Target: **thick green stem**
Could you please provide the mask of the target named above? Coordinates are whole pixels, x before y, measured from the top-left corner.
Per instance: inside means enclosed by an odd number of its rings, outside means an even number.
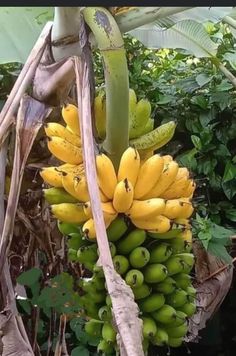
[[[128,140],[129,124],[128,120],[129,116],[129,88],[128,71],[123,39],[117,24],[112,15],[105,9],[101,7],[88,7],[83,10],[84,19],[92,31],[102,55],[103,61],[106,89],[106,138],[103,145],[104,149],[112,160],[115,167],[117,170],[119,164],[120,158],[123,153],[128,146]]]

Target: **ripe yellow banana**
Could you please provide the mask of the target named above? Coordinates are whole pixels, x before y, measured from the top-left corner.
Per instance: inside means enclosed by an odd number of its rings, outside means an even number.
[[[173,157],[170,155],[163,155],[162,157],[164,161],[164,164],[166,164],[172,161],[173,161]]]
[[[44,127],[46,135],[49,137],[55,136],[60,137],[64,139],[70,143],[76,146],[81,147],[81,141],[80,137],[67,129],[67,128],[60,124],[55,122],[46,123]]]
[[[106,102],[105,91],[101,90],[97,96],[95,98],[94,103],[94,107],[95,123],[98,134],[98,135],[101,139],[105,139],[106,133]]]
[[[92,215],[92,211],[90,201],[88,201],[83,204],[83,209],[85,214],[88,219],[92,218],[93,217]]]
[[[164,165],[164,161],[162,157],[160,155],[156,154],[155,154],[144,162],[141,166],[138,176],[136,184],[134,187],[134,199],[138,199],[142,198],[146,194],[154,187],[160,177],[163,170]]]
[[[192,244],[192,231],[189,229],[185,229],[181,234],[181,236],[184,240],[185,241],[191,246]]]
[[[142,197],[145,199],[148,199],[156,197],[160,197],[160,196],[172,183],[174,181],[178,171],[178,166],[177,162],[173,161],[168,162],[164,167],[161,175],[154,187],[146,194]]]
[[[65,190],[71,195],[80,201],[81,201],[81,193],[78,194],[74,187],[74,179],[75,175],[73,173],[69,173],[63,172],[62,175],[62,183]],[[89,199],[85,200],[86,201]]]
[[[183,195],[185,191],[189,185],[189,180],[186,178],[184,177],[178,180],[174,179],[176,180],[170,185],[168,189],[164,191],[161,195],[162,198],[167,199],[175,199],[183,196]]]
[[[195,190],[196,188],[196,183],[191,179],[192,180],[188,180],[188,184],[182,196],[183,197],[187,197],[192,198]]]
[[[180,216],[182,212],[183,208],[179,199],[171,199],[166,201],[165,209],[163,213],[163,215],[170,219],[174,219],[180,217]]]
[[[81,147],[76,147],[78,146],[73,145],[64,139],[59,137],[54,136],[48,138],[48,148],[51,153],[57,158],[62,161],[65,162],[72,164],[78,164],[82,163],[83,159],[82,155],[82,151]]]
[[[80,131],[79,118],[79,114],[78,109],[75,105],[71,104],[66,104],[68,105],[63,106],[62,111],[62,116],[65,122],[69,127],[75,134],[80,136]]]
[[[40,175],[45,182],[50,185],[56,187],[63,187],[62,180],[62,174],[58,168],[56,167],[45,167],[40,171]]]
[[[191,202],[189,198],[180,198],[179,201],[181,206],[181,210],[177,218],[182,219],[186,219],[190,218],[190,217],[193,213],[194,209]]]
[[[118,182],[123,181],[121,180],[127,179],[132,185],[134,187],[136,183],[139,172],[140,166],[140,158],[139,154],[137,150],[131,147],[127,148],[121,157],[118,172],[117,177],[118,175]]]
[[[94,219],[93,218],[89,218],[83,225],[82,230],[84,234],[85,234],[87,238],[92,240],[96,239],[96,232],[95,228]],[[105,213],[103,214],[104,218],[104,222],[107,229],[108,228],[112,221],[116,218],[118,214],[111,214]]]
[[[98,180],[98,184],[101,190],[109,199],[113,199],[114,191],[116,187],[117,183],[117,178],[115,170],[112,162],[109,158],[109,157],[104,154],[100,154],[96,156],[96,164]]]
[[[104,217],[109,217],[109,215],[113,215],[117,214],[116,210],[115,210],[111,201],[108,202],[102,203],[101,204],[101,205]],[[88,201],[83,205],[84,211],[86,215],[88,218],[92,218],[92,211],[90,201]]]
[[[90,197],[89,196],[88,188],[87,183],[85,176],[74,176],[74,189],[76,193],[77,196],[81,198],[78,199],[83,202],[84,202],[88,201]]]
[[[156,198],[151,198],[153,199],[143,200],[133,200],[133,202],[130,209],[126,212],[126,215],[131,219],[148,219],[161,214],[165,211],[165,203],[164,199]]]
[[[164,233],[170,230],[171,226],[170,220],[166,217],[162,215],[158,215],[153,217],[145,219],[133,219],[131,220],[134,225],[140,229],[144,229],[147,230],[154,232],[160,233]]]
[[[181,225],[182,226],[186,229],[190,229],[191,227],[191,225],[189,219],[183,218],[177,218],[173,220],[173,224],[176,224],[177,226]]]
[[[109,198],[104,194],[100,188],[99,189],[99,193],[101,202],[108,202],[109,200]]]
[[[70,173],[74,175],[75,176],[82,176],[86,173],[83,172],[85,172],[84,167],[82,162],[81,164],[77,165],[65,164],[63,168],[63,165],[57,168],[59,169],[63,172],[66,173]]]
[[[51,210],[54,216],[61,221],[69,223],[73,223],[78,224],[83,223],[87,218],[84,212],[82,204],[64,203],[60,203],[62,204],[57,204],[51,205]]]
[[[115,209],[118,213],[126,212],[131,206],[133,201],[134,191],[132,184],[126,178],[118,183],[117,184],[114,193],[113,201],[113,205]]]

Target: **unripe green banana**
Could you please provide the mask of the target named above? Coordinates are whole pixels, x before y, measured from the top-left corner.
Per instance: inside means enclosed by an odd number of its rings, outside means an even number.
[[[136,269],[132,269],[128,271],[125,277],[125,280],[128,285],[132,287],[139,287],[143,284],[144,280],[144,277],[142,272]]]
[[[107,295],[106,298],[106,305],[111,308],[112,307],[112,303],[110,295]]]
[[[168,344],[168,335],[166,331],[158,325],[157,326],[157,331],[153,338],[152,336],[151,342],[153,345],[160,346],[164,346]]]
[[[167,324],[172,323],[175,319],[176,321],[176,310],[172,307],[170,305],[164,304],[161,308],[156,311],[152,313],[153,318],[158,322],[162,323],[163,324]]]
[[[136,105],[136,107],[135,114],[130,117],[129,128],[129,138],[132,139],[139,137],[142,133],[143,132],[146,125],[151,114],[151,106],[150,102],[146,99],[141,99]]]
[[[74,248],[69,248],[68,251],[68,260],[72,262],[74,262],[78,261],[77,254],[77,250],[73,249]]]
[[[155,335],[157,331],[157,327],[155,322],[152,318],[148,317],[142,317],[143,323],[143,334],[144,338],[152,339],[151,338]]]
[[[159,292],[164,294],[165,295],[171,294],[175,289],[176,287],[176,283],[174,279],[168,276],[163,282],[157,283],[157,284],[153,286],[153,289]]]
[[[184,271],[185,264],[180,258],[175,255],[176,256],[171,256],[166,262],[165,260],[165,265],[168,271],[169,276],[171,276]]]
[[[118,274],[119,273],[121,275],[127,272],[127,271],[129,267],[129,262],[127,258],[125,256],[121,255],[116,255],[115,257],[114,255],[113,261],[114,267]]]
[[[187,315],[183,312],[179,310],[176,310],[176,319],[173,323],[172,321],[171,327],[176,327],[181,325],[185,323],[186,321]]]
[[[181,307],[183,305],[187,302],[187,294],[184,290],[180,289],[176,289],[173,293],[167,296],[166,299],[167,304],[168,304],[174,307],[175,308]]]
[[[187,298],[188,302],[194,302],[196,298],[197,292],[197,291],[194,287],[190,286],[186,288]]]
[[[76,250],[76,251],[81,247],[86,244],[82,234],[78,232],[76,233],[72,233],[69,235],[68,242],[68,247]]]
[[[150,263],[160,263],[164,262],[171,256],[172,252],[172,248],[169,244],[165,243],[161,243],[156,246],[152,248],[150,255]]]
[[[97,350],[98,354],[107,355],[112,354],[114,353],[114,349],[111,343],[107,342],[107,341],[103,339],[101,340],[100,341],[97,346]]]
[[[102,321],[94,319],[90,319],[89,321],[85,322],[85,327],[84,325],[85,332],[89,335],[93,337],[100,337],[102,335],[102,331],[103,323]]]
[[[110,242],[109,241],[109,245],[112,258],[113,257],[116,255],[116,245],[114,243]],[[98,257],[100,253],[99,254],[99,249],[97,249]]]
[[[150,258],[150,254],[147,248],[143,247],[137,247],[130,253],[129,257],[129,261],[131,266],[135,268],[141,268],[143,267],[149,262]]]
[[[78,283],[78,285],[82,288],[84,292],[91,293],[91,294],[96,293],[97,289],[96,291],[96,286],[92,283],[91,279],[85,279],[81,278]]]
[[[87,297],[88,298],[90,298],[92,302],[97,303],[95,304],[100,303],[104,303],[105,301],[106,296],[105,291],[106,290],[102,291],[97,291],[96,288],[93,292],[93,288],[90,289],[92,290],[88,292]]]
[[[109,241],[113,242],[118,240],[124,235],[128,228],[127,223],[126,223],[124,218],[120,216],[119,216],[114,220],[113,220],[107,229],[107,236]]]
[[[165,329],[168,334],[169,338],[170,337],[176,338],[183,337],[186,335],[188,328],[188,326],[187,322],[185,322],[181,325],[176,327],[166,327],[166,329]]]
[[[147,134],[148,133],[154,129],[154,123],[155,123],[154,119],[149,118],[147,122],[140,135],[140,136],[143,135]]]
[[[87,262],[95,263],[97,260],[98,259],[97,248],[96,244],[92,244],[94,245],[84,246],[80,247],[77,252],[77,257],[79,262],[83,263],[83,264]]]
[[[145,230],[138,229],[134,229],[136,230],[131,231],[128,235],[122,238],[117,244],[117,251],[121,254],[129,254],[132,250],[141,245],[142,245],[146,238],[146,234]]]
[[[166,278],[168,273],[167,269],[164,265],[160,264],[150,264],[152,265],[147,265],[144,270],[144,278],[145,282],[150,283],[157,283],[162,281]]]
[[[158,293],[154,293],[139,302],[139,306],[142,311],[150,313],[161,308],[165,303],[165,299],[163,294]]]
[[[139,287],[132,288],[135,299],[136,300],[142,299],[145,298],[151,294],[152,290],[152,288],[148,285],[144,283]]]
[[[110,321],[112,319],[112,315],[111,310],[106,304],[105,306],[103,306],[99,309],[98,314],[100,320],[105,321]]]
[[[96,263],[93,267],[93,272],[95,277],[100,278],[104,278],[104,274],[102,266],[98,266]]]
[[[172,247],[173,253],[174,254],[183,252],[185,248],[185,241],[181,238],[183,237],[177,237],[170,240],[170,246]]]
[[[175,277],[173,277],[176,283],[176,285],[177,287],[185,290],[190,286],[191,286],[191,280],[192,280],[190,275],[185,273],[179,273],[175,275],[173,276]]]
[[[159,233],[148,231],[148,236],[149,236],[155,239],[166,240],[170,240],[177,237],[181,235],[182,231],[181,229],[172,229],[165,233]]]
[[[143,338],[142,344],[143,350],[145,354],[146,356],[148,351],[148,350],[150,342],[149,343],[149,339],[145,338]]]
[[[170,347],[177,348],[181,346],[183,342],[183,337],[177,338],[169,337],[168,342],[168,344]]]
[[[70,195],[70,194],[66,192],[63,188],[51,187],[52,188],[44,189],[43,188],[43,192],[45,200],[50,204],[71,203],[78,203],[78,200]]]
[[[102,329],[102,335],[103,339],[110,343],[114,343],[116,340],[116,332],[114,328],[113,327],[110,322],[104,322]]]
[[[175,121],[171,121],[158,127],[152,131],[146,134],[134,139],[130,140],[130,145],[138,150],[142,151],[149,150],[155,150],[163,146],[169,142],[173,136],[175,131],[176,125]]]
[[[195,306],[197,305],[191,302],[188,302],[186,303],[182,306],[177,309],[183,312],[188,316],[186,317],[191,317],[196,311],[197,307]]]
[[[177,256],[177,257],[181,259],[182,262],[184,262],[184,267],[183,272],[186,273],[190,273],[194,264],[195,259],[193,254],[191,253],[180,253],[175,255]]]
[[[60,232],[64,235],[68,235],[72,233],[78,233],[80,231],[79,226],[80,225],[69,223],[68,223],[57,220],[57,225]]]
[[[97,275],[95,273],[91,279],[91,282],[95,287],[98,291],[105,290],[105,280],[103,276],[101,277],[100,277]]]

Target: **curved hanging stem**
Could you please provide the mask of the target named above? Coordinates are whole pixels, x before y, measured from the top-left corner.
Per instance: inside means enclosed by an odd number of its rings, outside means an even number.
[[[129,100],[129,87],[128,70],[123,39],[118,26],[115,20],[107,9],[100,7],[88,7],[83,9],[83,13],[84,19],[94,35],[102,56],[106,88],[106,138],[103,144],[103,147],[107,154],[111,159],[116,169],[117,169],[120,161],[120,157],[128,146],[129,138],[129,121],[128,123],[129,108],[128,104]]]

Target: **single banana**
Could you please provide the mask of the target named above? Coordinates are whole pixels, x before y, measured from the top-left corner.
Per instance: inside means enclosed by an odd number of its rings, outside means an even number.
[[[125,213],[131,220],[134,219],[148,219],[156,216],[161,214],[165,211],[165,207],[166,207],[164,199],[156,198],[151,198],[153,199],[143,200],[133,200],[133,202],[130,209]]]
[[[149,118],[144,128],[143,129],[143,130],[140,135],[143,135],[148,133],[154,129],[154,123],[155,123],[154,119]]]
[[[114,215],[117,215],[117,213],[114,208],[111,201],[108,202],[102,203],[101,204],[102,209],[103,213],[103,214],[105,221],[108,221],[110,216],[111,219],[112,217],[115,219]],[[83,207],[85,213],[88,218],[92,218],[93,217],[92,212],[91,205],[90,201],[86,201],[88,202],[85,202]]]
[[[82,163],[78,165],[67,164],[69,163],[62,165],[57,168],[62,172],[66,173],[70,173],[77,176],[84,175],[85,173],[83,172],[85,172],[83,163]]]
[[[189,172],[187,168],[183,167],[182,167],[178,169],[178,172],[174,181],[162,194],[161,197],[165,198],[166,199],[173,199],[178,198],[183,196],[183,194],[188,186],[189,184],[189,179],[188,181],[189,176]]]
[[[118,183],[117,184],[115,190],[114,189],[113,205],[115,209],[118,213],[126,212],[131,206],[133,201],[134,191],[132,184],[126,178]]]
[[[134,199],[138,199],[142,198],[146,194],[154,187],[160,177],[163,170],[164,165],[164,161],[162,157],[160,155],[156,154],[155,154],[144,162],[141,166],[137,179],[136,185],[134,187]]]
[[[181,213],[182,209],[182,205],[180,204],[180,200],[178,199],[171,199],[166,201],[165,209],[163,213],[163,215],[170,219],[174,219],[179,217]]]
[[[62,180],[62,174],[58,168],[56,167],[44,167],[46,168],[42,168],[40,172],[40,175],[44,181],[45,182],[50,185],[58,188],[63,187]]]
[[[94,100],[94,107],[95,123],[98,134],[98,135],[101,139],[105,139],[106,133],[106,102],[105,91],[101,90]]]
[[[180,197],[179,202],[181,206],[181,210],[177,218],[182,219],[186,219],[190,218],[190,217],[193,213],[194,209],[191,203],[189,198],[181,198]]]
[[[44,125],[44,129],[47,136],[50,137],[55,136],[60,137],[64,139],[70,143],[76,146],[81,147],[81,141],[80,137],[67,129],[67,128],[60,124],[55,122],[51,122]]]
[[[134,139],[140,136],[144,130],[145,127],[147,123],[151,113],[151,106],[150,102],[146,99],[141,99],[136,105],[136,107],[135,114],[131,116],[131,118],[129,128],[129,135],[130,139]]]
[[[152,232],[163,233],[164,233],[170,230],[171,226],[170,220],[164,216],[163,215],[159,215],[150,218],[144,219],[133,219],[131,220],[134,225],[140,229],[151,230]]]
[[[93,218],[89,218],[83,225],[82,230],[85,235],[88,239],[92,240],[96,239],[96,232],[95,228],[94,219]],[[104,212],[103,213],[103,214],[105,226],[107,229],[114,219],[115,220],[118,215],[117,213],[115,214],[111,214]]]
[[[74,189],[76,193],[77,196],[81,198],[78,200],[85,202],[89,200],[89,194],[88,190],[87,183],[85,176],[74,176],[73,180],[74,184]]]
[[[137,149],[141,151],[150,150],[150,149],[155,150],[163,146],[170,141],[174,134],[176,126],[176,123],[173,121],[171,121],[158,127],[150,132],[135,139],[130,140],[130,145]]]
[[[80,201],[81,197],[81,193],[78,194],[74,187],[74,174],[70,173],[68,173],[62,172],[62,183],[65,190],[71,195]],[[90,199],[86,199],[85,201],[89,200]]]
[[[170,155],[163,155],[162,157],[164,161],[164,164],[166,164],[172,161],[173,161],[173,157]]]
[[[54,136],[48,138],[48,143],[47,143],[49,151],[57,158],[62,161],[65,162],[72,164],[79,164],[83,161],[82,150],[81,148],[74,145],[73,145],[64,139],[56,136]]]
[[[75,134],[80,136],[80,131],[79,118],[79,114],[78,109],[75,105],[71,104],[66,104],[68,105],[63,106],[62,111],[62,116],[64,121]]]
[[[161,175],[154,187],[146,194],[141,198],[146,199],[148,199],[156,197],[160,197],[161,195],[172,183],[174,181],[178,171],[178,164],[174,161],[170,161],[172,162],[167,163],[164,167]]]
[[[87,218],[85,214],[84,215],[83,206],[80,204],[66,203],[62,203],[60,204],[55,204],[51,205],[51,211],[55,217],[61,221],[67,222],[70,223],[77,223],[79,224],[87,220]]]
[[[192,198],[195,190],[196,188],[196,183],[191,179],[192,180],[188,180],[188,185],[182,195],[182,197],[187,197]]]
[[[101,190],[109,199],[113,199],[114,192],[117,184],[117,178],[115,170],[112,162],[109,158],[109,157],[104,154],[100,154],[96,156],[96,164],[98,180],[98,184]]]
[[[140,157],[138,151],[131,147],[127,148],[121,157],[118,172],[117,177],[118,175],[118,182],[123,181],[121,180],[127,179],[132,185],[134,187],[136,183],[139,172],[140,166]]]
[[[43,192],[45,200],[50,204],[71,203],[75,203],[78,202],[76,198],[75,198],[69,194],[62,188],[50,187],[52,188],[47,189],[43,189]]]

